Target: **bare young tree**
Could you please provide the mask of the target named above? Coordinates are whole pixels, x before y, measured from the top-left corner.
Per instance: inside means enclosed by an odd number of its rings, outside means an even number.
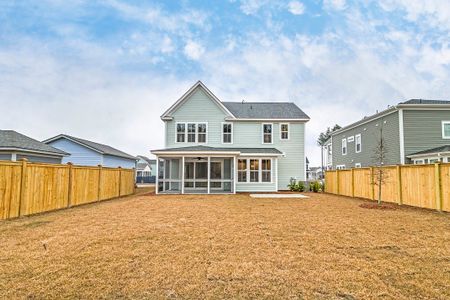
[[[388,147],[385,139],[383,134],[383,130],[384,120],[382,119],[379,125],[378,137],[377,138],[377,143],[374,149],[373,148],[373,153],[372,158],[375,165],[373,174],[371,180],[371,184],[378,186],[378,205],[381,205],[382,201],[382,187],[386,182],[388,178],[388,174],[384,166],[385,165],[388,153]]]

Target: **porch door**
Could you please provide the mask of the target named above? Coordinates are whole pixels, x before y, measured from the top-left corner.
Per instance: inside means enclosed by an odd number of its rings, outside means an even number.
[[[210,164],[210,169],[211,185],[211,189],[222,189],[223,187],[222,183],[223,175],[223,162],[221,161],[211,161]]]
[[[207,189],[207,162],[201,161],[189,161],[185,163],[184,169],[185,175],[185,188],[192,189]]]

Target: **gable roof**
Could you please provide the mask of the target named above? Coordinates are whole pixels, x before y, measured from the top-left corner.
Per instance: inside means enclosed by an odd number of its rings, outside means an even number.
[[[448,100],[436,100],[418,99],[410,99],[410,100],[403,102],[399,103],[400,105],[403,104],[411,104],[415,105],[419,104],[430,105],[450,105],[450,101]]]
[[[188,99],[191,94],[198,88],[202,88],[205,93],[227,114],[231,117],[235,117],[233,115],[223,104],[203,83],[199,80],[180,98],[167,110],[161,115],[161,119],[166,120],[170,120],[171,118],[171,114]]]
[[[287,102],[222,102],[233,114],[236,118],[249,119],[275,119],[310,120],[309,116],[304,113],[295,103]]]
[[[151,159],[145,156],[139,155],[137,155],[137,158],[140,158],[147,162],[149,164],[154,164],[156,163],[156,159]]]
[[[19,150],[59,156],[65,156],[70,155],[63,151],[41,142],[19,133],[13,130],[0,130],[0,150]]]
[[[46,143],[50,143],[51,142],[62,138],[67,139],[74,142],[91,149],[101,154],[110,155],[134,160],[138,160],[133,156],[119,150],[107,145],[98,143],[83,139],[71,136],[65,134],[61,134],[59,135],[48,139],[42,142]]]

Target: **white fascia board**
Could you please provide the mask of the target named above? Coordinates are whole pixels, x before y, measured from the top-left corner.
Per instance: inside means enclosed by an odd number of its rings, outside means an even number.
[[[229,152],[231,151],[223,152],[216,151],[218,152],[202,151],[187,151],[189,152],[183,151],[151,151],[151,153],[157,155],[157,156],[166,155],[175,156],[173,155],[181,156],[179,155],[188,156],[194,156],[203,155],[207,156],[228,155],[239,155],[242,153],[238,151]]]
[[[406,156],[409,158],[419,158],[436,157],[446,156],[450,155],[450,152],[433,152],[435,153],[419,154],[414,155],[410,155]]]
[[[342,133],[360,126],[366,124],[370,122],[381,118],[391,114],[397,112],[397,107],[394,107],[390,108],[384,112],[378,113],[380,114],[376,116],[378,117],[368,117],[366,118],[367,120],[363,122],[359,123],[357,123],[363,120],[361,120],[359,121],[351,124],[338,130],[333,132],[331,135],[332,136],[337,135]]]
[[[258,156],[265,157],[279,157],[284,155],[282,153],[278,154],[258,153],[243,153],[239,155],[243,157],[254,157]]]
[[[448,110],[450,109],[450,105],[448,104],[401,104],[397,105],[398,108],[416,110]]]
[[[194,92],[196,88],[201,87],[207,94],[210,98],[214,100],[214,101],[225,113],[233,118],[235,117],[223,104],[201,81],[198,81],[186,92],[167,110],[161,115],[161,119],[164,120],[170,120],[171,116],[170,116],[179,106],[183,104],[186,99]]]
[[[305,123],[309,121],[311,119],[281,119],[283,118],[278,119],[258,118],[232,118],[234,119],[225,118],[226,121],[248,121],[267,122],[303,122]]]
[[[59,139],[62,138],[69,140],[84,147],[88,148],[96,152],[101,154],[105,154],[104,152],[90,146],[78,141],[73,139],[66,135],[62,134],[59,135],[44,141],[42,142],[46,144],[48,143]]]

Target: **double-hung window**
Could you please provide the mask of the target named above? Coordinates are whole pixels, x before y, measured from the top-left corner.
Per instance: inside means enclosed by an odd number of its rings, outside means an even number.
[[[273,128],[272,124],[262,124],[263,138],[263,143],[266,144],[272,144],[272,138]]]
[[[259,182],[259,159],[250,159],[250,182]]]
[[[287,123],[281,123],[280,126],[280,139],[283,140],[289,140],[289,124]]]
[[[188,123],[187,126],[187,132],[188,130],[187,138],[187,142],[191,143],[195,143],[196,139],[196,124],[194,123]]]
[[[199,123],[198,125],[197,123],[198,131],[198,143],[206,143],[207,131],[207,127],[206,123]]]
[[[261,181],[264,182],[271,182],[271,160],[269,159],[262,159],[261,162]]]
[[[450,139],[450,121],[442,121],[442,138],[445,139]]]
[[[222,123],[222,143],[226,144],[227,143],[233,143],[232,135],[233,133],[233,124],[231,123]]]
[[[346,155],[347,153],[347,139],[345,138],[343,139],[342,140],[342,155]]]
[[[360,153],[362,149],[362,147],[361,134],[357,134],[359,135],[355,135],[355,151],[356,153]]]
[[[238,162],[238,182],[247,182],[247,159],[239,159]]]
[[[180,143],[181,142],[185,142],[186,126],[184,123],[177,123],[176,128],[177,128],[177,132],[176,141]]]

